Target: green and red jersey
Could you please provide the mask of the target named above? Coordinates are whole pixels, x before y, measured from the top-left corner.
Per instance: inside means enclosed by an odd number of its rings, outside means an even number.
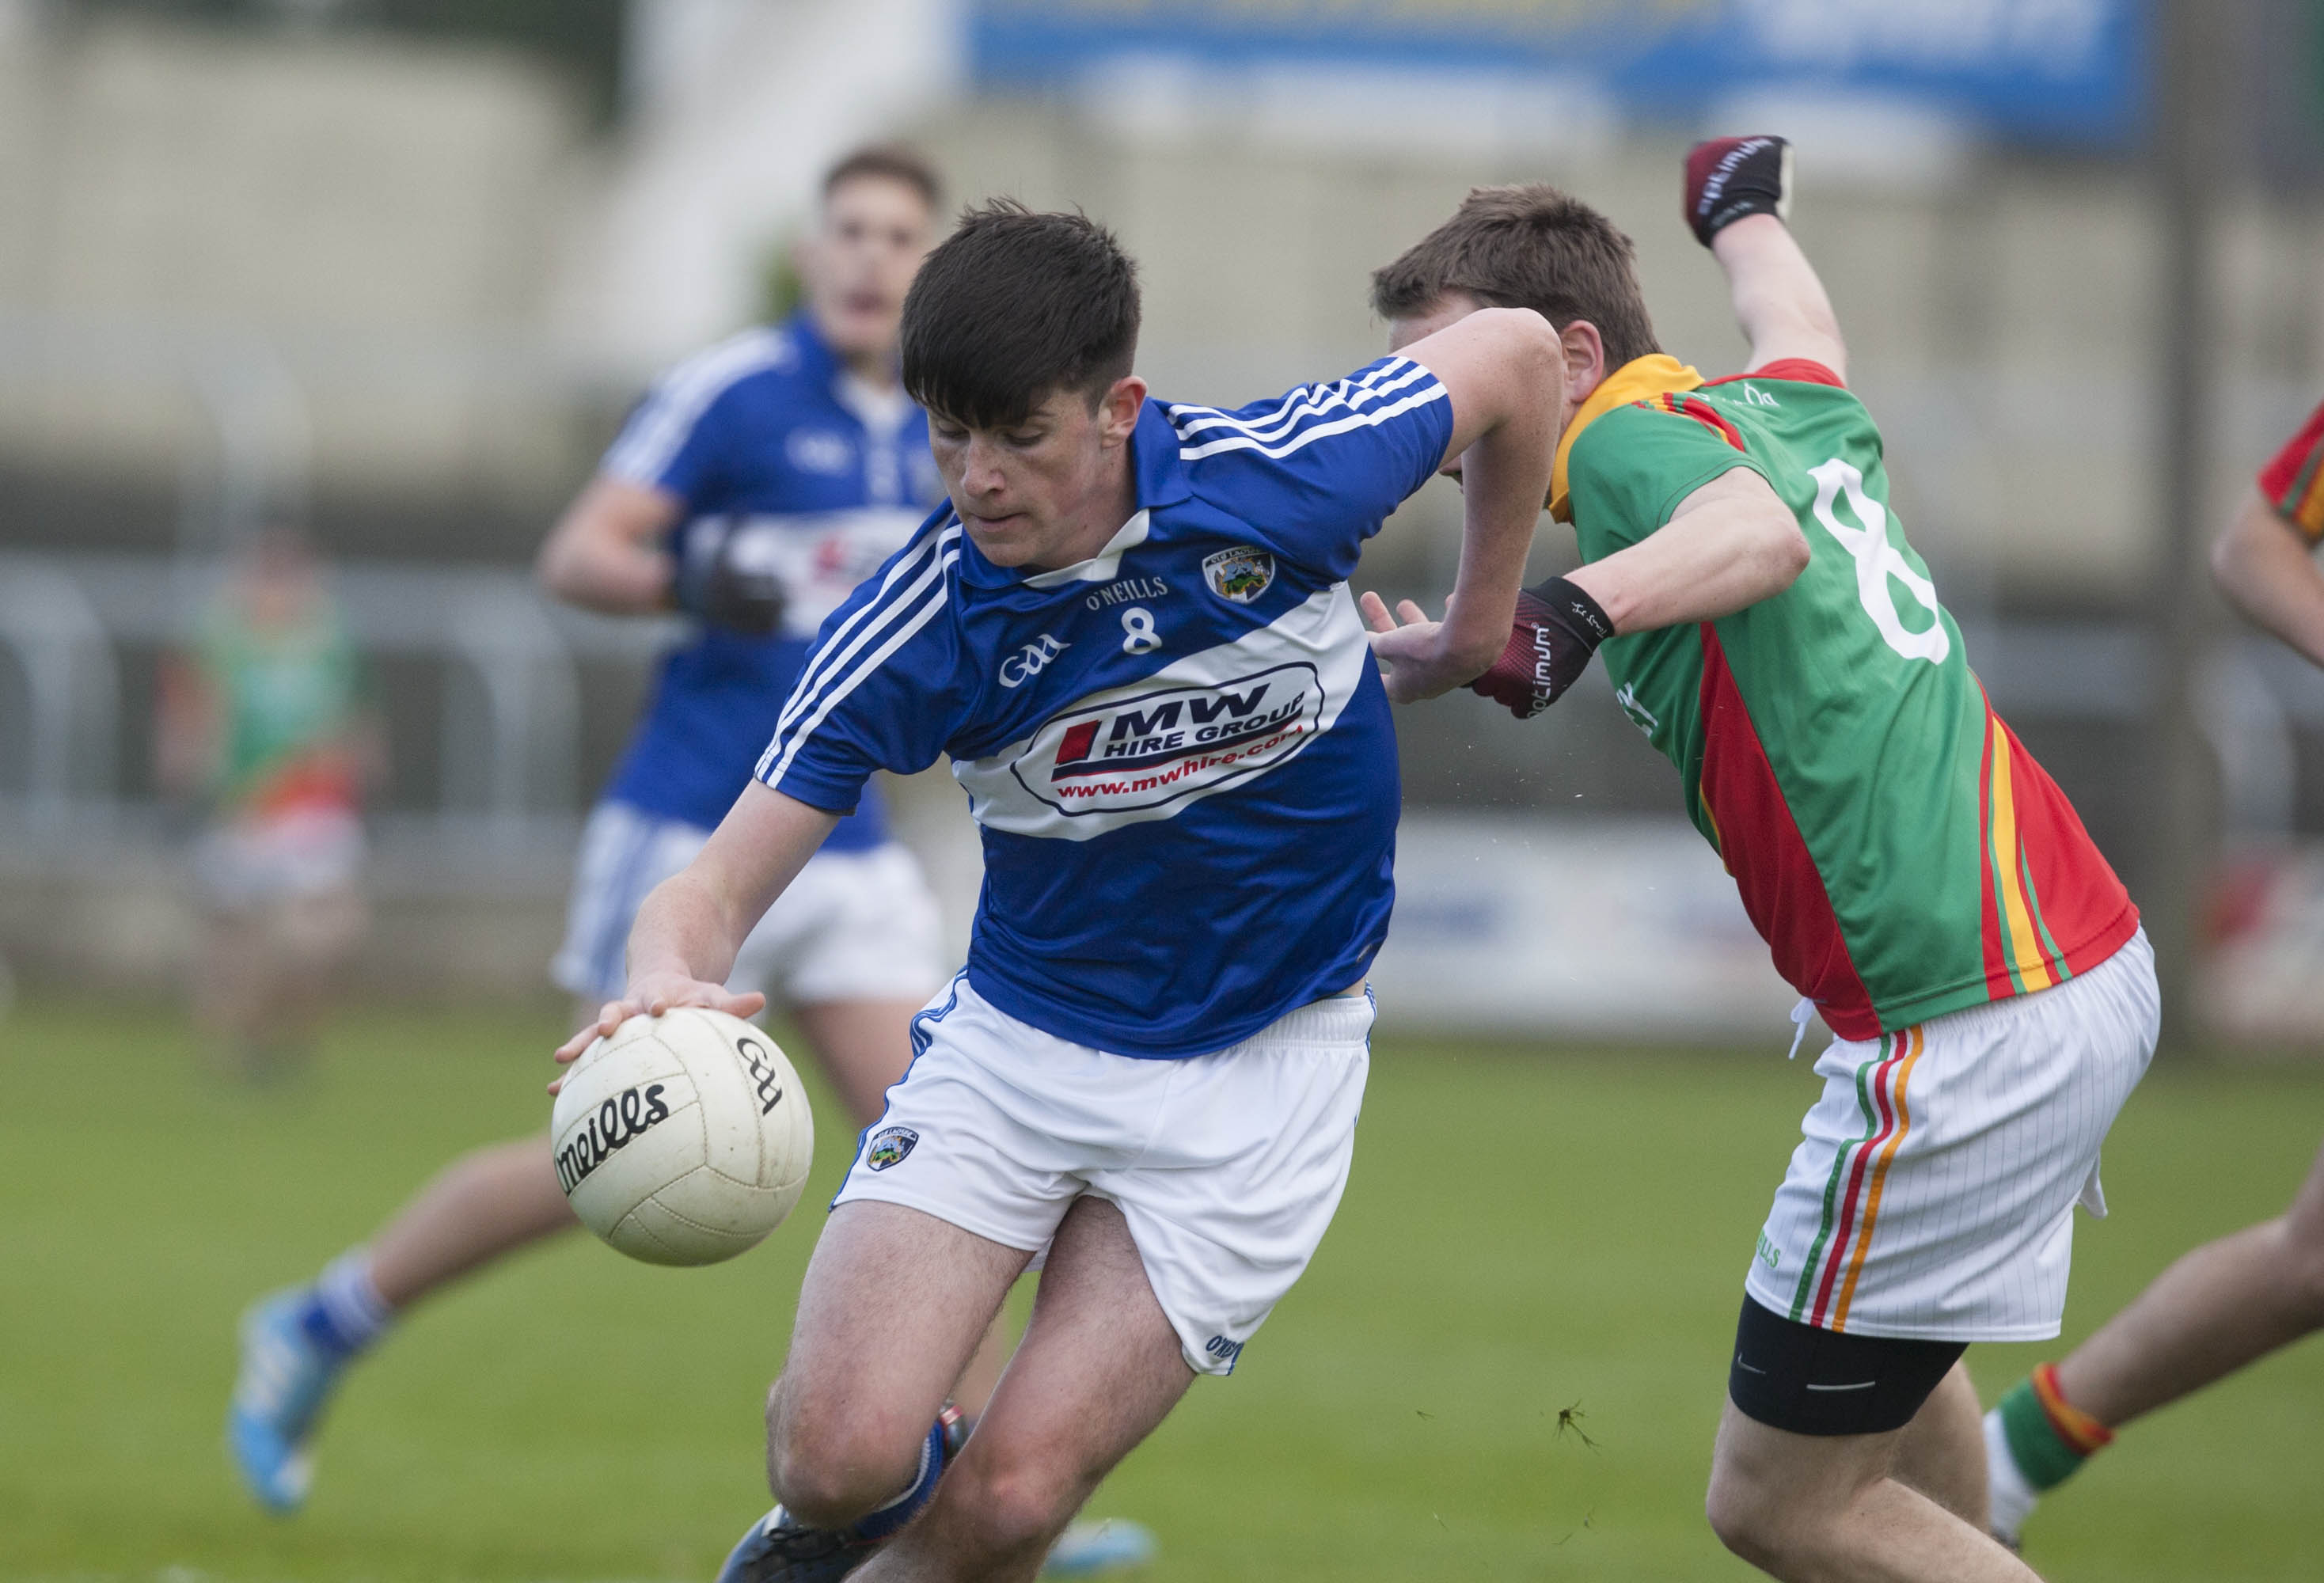
[[[2258,477],[2259,489],[2278,512],[2312,544],[2324,539],[2324,404],[2319,404],[2304,426],[2263,469]]]
[[[356,652],[335,610],[323,604],[300,617],[267,627],[254,626],[232,602],[222,602],[204,622],[195,658],[220,715],[222,739],[212,793],[224,811],[268,819],[310,806],[353,811],[361,801],[359,764],[349,742],[362,709],[362,676]]]
[[[1584,560],[1600,559],[1657,531],[1692,492],[1737,466],[1759,474],[1794,512],[1812,549],[1808,566],[1784,592],[1711,622],[1620,635],[1600,649],[1623,709],[1682,772],[1688,815],[1720,852],[1779,970],[1842,1038],[1868,1039],[1955,1010],[2048,987],[2105,961],[2135,932],[2138,912],[2061,791],[1994,713],[1967,662],[1960,636],[1889,507],[1881,436],[1861,403],[1821,364],[1794,360],[1713,382],[1661,354],[1626,364],[1582,404],[1559,446],[1552,510],[1574,525]]]

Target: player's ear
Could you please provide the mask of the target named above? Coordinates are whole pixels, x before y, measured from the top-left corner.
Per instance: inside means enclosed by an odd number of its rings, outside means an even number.
[[[1126,443],[1135,429],[1148,393],[1148,387],[1142,379],[1133,373],[1122,377],[1112,383],[1100,400],[1098,416],[1102,443],[1109,447]]]
[[[1596,326],[1580,318],[1571,320],[1558,334],[1566,365],[1566,397],[1570,410],[1589,396],[1612,370],[1608,367],[1602,336]]]

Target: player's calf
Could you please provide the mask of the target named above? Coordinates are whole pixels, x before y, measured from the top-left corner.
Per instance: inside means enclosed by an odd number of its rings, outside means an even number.
[[[2288,1214],[2209,1243],[2177,1260],[2136,1300],[2061,1364],[2043,1363],[2004,1394],[1982,1424],[1990,1480],[1989,1528],[2003,1542],[2015,1544],[2038,1504],[2115,1440],[2116,1432],[2144,1413],[2197,1390],[2324,1326],[2324,1217],[2319,1217],[2318,1180],[2313,1176]]]
[[[2324,1328],[2324,1217],[2301,1211],[2310,1207],[2304,1201],[2277,1223],[2283,1257],[2280,1268],[2286,1310],[2310,1330]]]
[[[1051,1546],[1092,1493],[1097,1481],[1066,1458],[1041,1455],[1041,1449],[972,1440],[959,1461],[951,1468],[924,1520],[930,1551],[962,1560],[964,1575],[991,1578],[1032,1577],[1039,1569]]]

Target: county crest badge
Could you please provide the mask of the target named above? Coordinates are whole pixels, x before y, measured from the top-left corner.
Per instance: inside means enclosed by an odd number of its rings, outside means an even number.
[[[883,1171],[902,1162],[912,1151],[919,1140],[919,1135],[913,1129],[900,1126],[885,1128],[872,1137],[866,1151],[865,1161],[871,1171]]]
[[[1215,594],[1234,603],[1252,603],[1271,584],[1276,572],[1272,552],[1244,544],[1212,554],[1201,563],[1207,584]]]

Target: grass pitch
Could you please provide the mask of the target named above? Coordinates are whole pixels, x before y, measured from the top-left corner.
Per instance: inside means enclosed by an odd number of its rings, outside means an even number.
[[[547,1048],[561,1029],[538,1016],[389,1012],[344,1018],[309,1076],[274,1091],[239,1090],[200,1076],[179,1021],[161,1011],[33,1005],[0,1030],[0,1578],[68,1579],[706,1579],[740,1528],[761,1510],[759,1398],[779,1358],[798,1275],[847,1139],[829,1101],[818,1180],[799,1219],[752,1256],[709,1271],[637,1266],[576,1235],[422,1309],[354,1376],[327,1428],[315,1498],[296,1520],[270,1521],[244,1502],[219,1445],[237,1312],[253,1295],[309,1275],[462,1148],[546,1126]],[[1101,1493],[1092,1511],[1139,1517],[1162,1537],[1151,1579],[1744,1578],[1702,1523],[1700,1499],[1745,1259],[1815,1081],[1768,1045],[1736,1055],[1480,1050],[1385,1040],[1378,1048],[1352,1188],[1317,1261],[1227,1381],[1207,1381]],[[2054,1579],[2280,1579],[2324,1576],[2324,1348],[2308,1345],[2140,1425],[2037,1517],[2028,1557]],[[2108,1222],[2082,1221],[2069,1339],[2089,1330],[2185,1247],[2281,1210],[2324,1135],[2324,1072],[2162,1071],[2136,1096],[2107,1149]],[[1970,1355],[1988,1397],[2052,1348],[1983,1348]]]

